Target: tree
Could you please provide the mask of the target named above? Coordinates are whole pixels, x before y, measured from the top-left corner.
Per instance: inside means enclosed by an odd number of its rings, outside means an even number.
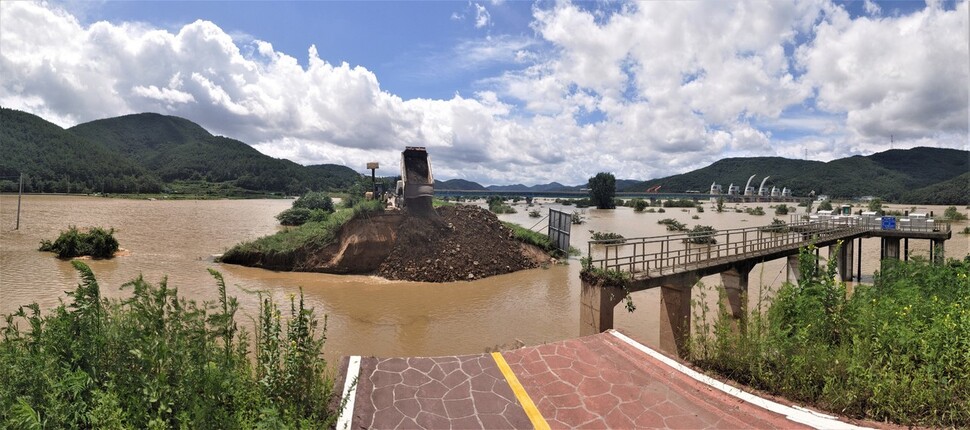
[[[882,200],[878,198],[874,198],[868,202],[868,210],[882,215],[883,209],[882,204]]]
[[[615,176],[611,173],[601,172],[588,180],[590,200],[596,205],[598,209],[615,209],[615,204],[614,199],[616,191],[615,182]]]
[[[724,197],[718,197],[716,205],[716,212],[720,213],[723,212],[724,201]]]
[[[830,199],[825,200],[819,204],[818,210],[824,210],[828,211],[833,210],[833,207]]]

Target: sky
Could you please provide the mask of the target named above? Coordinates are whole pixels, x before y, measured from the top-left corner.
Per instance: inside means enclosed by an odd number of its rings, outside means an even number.
[[[378,174],[395,175],[404,146],[427,146],[437,179],[466,179],[485,184],[583,183],[598,172],[613,172],[617,178],[646,180],[689,171],[728,157],[771,156],[826,161],[844,157],[919,146],[969,149],[970,43],[968,1],[891,2],[810,0],[585,2],[553,1],[363,1],[359,2],[89,1],[0,1],[0,105],[33,113],[64,127],[102,118],[153,111],[188,118],[215,134],[238,139],[271,156],[306,164],[337,163],[362,171],[368,161],[381,162]]]

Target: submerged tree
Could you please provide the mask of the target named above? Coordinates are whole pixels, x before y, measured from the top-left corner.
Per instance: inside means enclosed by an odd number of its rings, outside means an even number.
[[[613,173],[601,172],[588,180],[590,200],[595,204],[598,209],[615,209],[615,204],[614,199],[616,191],[615,178]]]

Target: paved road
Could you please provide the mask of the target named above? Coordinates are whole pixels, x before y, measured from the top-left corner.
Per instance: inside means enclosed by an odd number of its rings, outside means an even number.
[[[363,357],[344,357],[336,383],[348,400],[337,424],[337,429],[425,428],[430,429],[587,428],[679,428],[690,429],[723,428],[853,428],[849,424],[809,411],[778,404],[741,391],[705,377],[615,331],[499,353],[460,356],[387,358]]]

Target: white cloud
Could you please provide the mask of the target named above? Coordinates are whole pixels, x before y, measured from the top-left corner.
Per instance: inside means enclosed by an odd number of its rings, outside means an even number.
[[[935,6],[903,17],[851,19],[841,7],[820,0],[800,2],[638,2],[610,11],[589,11],[568,3],[534,8],[534,37],[501,35],[455,43],[455,55],[429,67],[458,70],[508,66],[505,72],[479,82],[481,88],[471,97],[406,100],[381,88],[378,76],[363,66],[328,63],[310,45],[305,66],[267,42],[227,33],[210,21],[197,21],[171,31],[144,24],[100,22],[85,26],[65,11],[41,3],[0,2],[0,105],[30,111],[65,126],[100,118],[145,111],[177,115],[196,121],[211,131],[248,142],[264,153],[306,164],[339,163],[359,169],[369,160],[393,167],[403,145],[429,146],[438,178],[466,178],[485,183],[581,182],[599,171],[614,171],[618,177],[647,179],[701,167],[722,157],[774,154],[800,158],[805,150],[822,159],[888,149],[884,137],[894,133],[897,148],[919,145],[966,147],[968,116],[967,2],[947,11]],[[489,13],[480,3],[468,4],[476,9],[476,27],[491,26]]]
[[[488,26],[490,23],[491,17],[486,7],[476,2],[473,6],[474,6],[476,18],[475,21],[475,28],[482,28]]]

